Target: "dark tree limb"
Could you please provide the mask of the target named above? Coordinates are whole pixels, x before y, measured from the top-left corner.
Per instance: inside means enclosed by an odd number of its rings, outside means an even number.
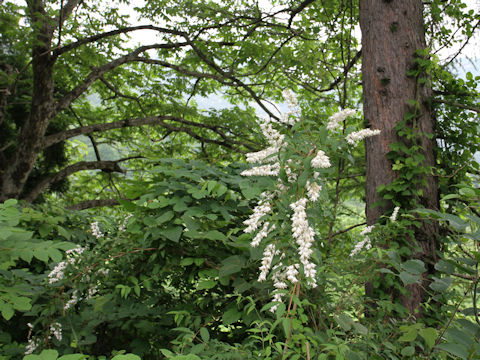
[[[44,137],[43,148],[46,148],[61,141],[80,135],[86,135],[95,132],[101,132],[114,129],[147,125],[158,125],[172,132],[184,132],[196,139],[204,142],[213,143],[233,149],[238,150],[234,145],[243,146],[250,150],[257,150],[256,146],[241,141],[233,140],[221,130],[219,126],[210,125],[186,120],[180,117],[170,116],[149,116],[151,117],[135,118],[115,122],[95,124],[64,131]],[[178,127],[164,121],[166,120],[174,121],[183,125],[187,125],[192,127],[208,129],[219,135],[224,141],[211,139],[207,139],[197,134],[188,127]]]
[[[83,210],[91,208],[100,207],[109,207],[119,205],[119,200],[117,199],[97,199],[93,200],[88,200],[68,206],[67,209],[72,210]]]
[[[468,110],[480,113],[480,108],[469,105],[467,105],[456,102],[444,100],[442,99],[435,98],[434,97],[433,102],[440,103]]]
[[[83,45],[101,40],[110,37],[135,31],[142,30],[154,30],[162,33],[179,36],[184,36],[185,34],[180,31],[164,28],[151,25],[141,25],[135,26],[122,28],[99,34],[93,35],[93,36],[76,41],[57,49],[53,52],[53,56],[57,57],[67,52],[77,48]]]
[[[164,44],[157,44],[142,46],[131,52],[102,66],[93,69],[91,73],[78,85],[59,100],[56,104],[54,114],[55,115],[68,107],[94,83],[98,79],[106,73],[126,63],[134,61],[138,56],[140,54],[148,50],[155,49],[170,49],[184,46],[184,43],[166,43]]]
[[[85,170],[101,170],[109,172],[116,172],[125,173],[125,171],[118,165],[118,161],[94,161],[90,162],[86,161],[81,161],[67,167],[63,169],[56,173],[50,175],[40,181],[36,185],[24,198],[27,202],[32,202],[46,189],[52,184],[60,180],[64,179],[74,173]]]

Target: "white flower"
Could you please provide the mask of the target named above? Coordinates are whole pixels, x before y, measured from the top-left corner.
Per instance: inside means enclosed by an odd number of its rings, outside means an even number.
[[[72,294],[72,296],[70,300],[66,303],[65,303],[64,307],[64,311],[66,311],[69,309],[81,300],[81,297],[78,296],[78,290],[74,290]]]
[[[272,164],[268,164],[255,167],[251,169],[246,170],[241,173],[241,175],[246,176],[278,176],[280,169],[280,165],[279,163],[276,163]]]
[[[395,207],[393,212],[390,218],[391,222],[395,222],[397,218],[400,207],[396,206],[398,207]]]
[[[371,248],[371,241],[369,237],[367,235],[363,240],[357,243],[354,248],[350,254],[350,257],[352,257],[356,255],[358,253],[364,248],[368,250]]]
[[[289,265],[286,270],[285,274],[287,279],[292,283],[294,283],[298,282],[298,279],[297,279],[299,264],[295,264],[293,265]]]
[[[34,337],[28,339],[28,343],[25,349],[24,355],[32,354],[39,345],[40,345],[41,341],[41,340]]]
[[[356,110],[349,109],[345,109],[329,117],[327,127],[328,130],[333,130],[337,128],[341,122],[345,120],[348,116],[354,115],[356,112]]]
[[[97,221],[90,223],[92,233],[97,239],[104,236],[104,235],[100,230]]]
[[[64,271],[69,263],[66,261],[62,261],[56,265],[52,271],[48,274],[49,284],[52,284],[57,282],[63,279],[64,277]]]
[[[124,219],[123,222],[119,227],[119,231],[125,231],[126,227],[127,224],[129,219],[134,215],[132,214],[127,215]]]
[[[319,150],[316,156],[312,159],[311,164],[312,167],[315,168],[327,168],[331,166],[329,158],[325,155],[324,151],[320,150]]]
[[[265,281],[268,273],[270,269],[273,258],[273,257],[279,252],[275,250],[275,245],[273,244],[268,244],[263,253],[262,264],[260,268],[260,274],[258,278],[259,283],[260,282]]]
[[[247,225],[247,228],[243,231],[246,233],[250,233],[256,230],[261,224],[261,223],[260,219],[268,213],[269,213],[271,209],[271,205],[269,203],[261,202],[253,209],[253,212],[248,219],[243,222],[243,224]]]
[[[290,108],[294,108],[298,105],[298,101],[296,96],[291,90],[287,89],[281,92],[284,99],[289,107]]]
[[[52,335],[59,341],[63,340],[62,339],[62,325],[59,323],[57,322],[50,325],[50,334],[54,334]]]
[[[269,228],[268,228],[270,224],[269,222],[265,222],[262,229],[259,231],[250,244],[253,248],[254,247],[258,246],[263,238],[267,237],[269,232],[273,231],[275,228],[275,224],[274,224]]]
[[[366,226],[362,232],[360,232],[360,235],[363,235],[361,236],[371,233],[373,229],[376,226],[372,225],[370,226]]]
[[[349,144],[354,145],[366,138],[378,135],[381,131],[377,129],[378,130],[366,129],[362,129],[362,130],[354,132],[351,133],[346,136],[346,140]]]
[[[312,286],[316,285],[315,275],[316,275],[315,265],[310,262],[310,256],[313,252],[311,248],[314,241],[314,231],[309,225],[305,209],[307,202],[307,198],[302,198],[290,205],[294,213],[291,217],[292,223],[292,234],[298,246],[298,251],[303,268],[305,277],[308,278],[309,282]]]
[[[306,185],[308,198],[313,202],[317,201],[320,195],[320,190],[321,192],[322,187],[315,182],[311,183],[308,180]]]
[[[278,152],[278,148],[274,146],[271,146],[267,148],[257,152],[249,153],[246,154],[246,161],[249,163],[260,163]],[[276,160],[279,158],[277,157],[274,159],[273,156],[271,160]]]

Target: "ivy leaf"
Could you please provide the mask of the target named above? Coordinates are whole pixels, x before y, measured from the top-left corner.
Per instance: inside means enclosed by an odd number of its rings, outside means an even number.
[[[399,275],[400,278],[405,285],[411,285],[409,284],[419,283],[420,279],[420,276],[415,274],[411,274],[405,271],[402,271]]]
[[[419,260],[409,260],[400,265],[402,268],[412,274],[421,274],[426,271],[423,261]]]

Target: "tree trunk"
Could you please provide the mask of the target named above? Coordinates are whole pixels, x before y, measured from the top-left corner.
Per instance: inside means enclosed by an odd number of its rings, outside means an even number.
[[[53,33],[53,29],[43,7],[43,2],[36,0],[29,3],[29,9],[32,25],[36,34],[32,51],[33,89],[29,115],[25,120],[17,138],[17,146],[14,156],[2,165],[0,176],[0,201],[4,201],[10,198],[19,198],[26,182],[42,149],[42,141],[46,130],[53,115],[54,107],[54,92],[53,69],[55,61],[51,53],[51,44]]]
[[[420,115],[416,117],[419,132],[425,134],[434,134],[435,120],[432,109],[426,104],[432,90],[427,86],[419,86],[416,78],[407,76],[407,70],[414,68],[415,51],[426,48],[422,0],[360,0],[360,23],[362,34],[362,62],[364,109],[365,118],[372,129],[381,129],[381,135],[366,139],[366,207],[367,223],[371,225],[377,222],[381,216],[390,213],[393,203],[383,203],[379,206],[372,206],[382,200],[377,191],[378,186],[389,184],[397,177],[392,168],[392,164],[387,158],[391,143],[406,141],[398,136],[394,128],[397,123],[403,120],[407,112],[411,109],[408,104],[408,100],[419,100]],[[424,223],[421,228],[415,231],[415,239],[410,242],[415,249],[413,257],[422,260],[428,268],[427,274],[432,271],[438,247],[438,225]],[[426,298],[424,287],[428,284],[426,280],[423,284],[415,284],[408,287],[410,295],[401,299],[402,304],[408,308],[411,314],[421,315],[420,306]],[[425,184],[422,195],[418,199],[423,206],[433,209],[438,209],[438,187],[436,179],[429,175],[424,175]],[[420,141],[425,159],[423,166],[435,166],[436,141],[421,135]]]

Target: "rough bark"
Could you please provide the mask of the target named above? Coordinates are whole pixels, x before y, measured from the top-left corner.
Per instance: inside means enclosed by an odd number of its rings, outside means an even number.
[[[0,201],[18,197],[32,169],[42,146],[42,138],[52,117],[54,100],[53,67],[55,63],[51,55],[51,44],[53,33],[53,29],[43,7],[43,2],[39,0],[32,0],[28,5],[33,27],[36,34],[32,51],[33,88],[30,112],[21,129],[18,138],[18,144],[15,154],[8,164],[3,164],[0,176]]]
[[[404,0],[400,1],[384,0],[360,0],[360,23],[362,34],[362,69],[365,119],[372,129],[381,129],[381,135],[366,139],[366,205],[367,223],[371,225],[377,222],[380,217],[391,210],[392,204],[385,204],[381,206],[372,206],[382,200],[377,192],[378,186],[391,183],[397,177],[386,155],[390,150],[389,145],[401,140],[394,129],[395,125],[403,119],[408,110],[408,100],[420,99],[421,114],[417,119],[421,133],[433,134],[435,122],[433,113],[425,101],[431,96],[431,88],[418,86],[416,79],[407,76],[407,71],[414,66],[415,50],[426,48],[423,14],[423,6],[421,0]],[[425,262],[430,267],[436,257],[438,225],[423,223],[421,229],[417,230],[412,245],[420,248],[413,256]],[[425,284],[409,286],[410,295],[402,299],[402,303],[409,309],[410,313],[419,315],[420,304],[426,299]],[[420,202],[427,208],[438,209],[438,186],[435,178],[427,175],[426,182]],[[422,136],[421,141],[425,158],[425,166],[435,166],[435,141]]]

